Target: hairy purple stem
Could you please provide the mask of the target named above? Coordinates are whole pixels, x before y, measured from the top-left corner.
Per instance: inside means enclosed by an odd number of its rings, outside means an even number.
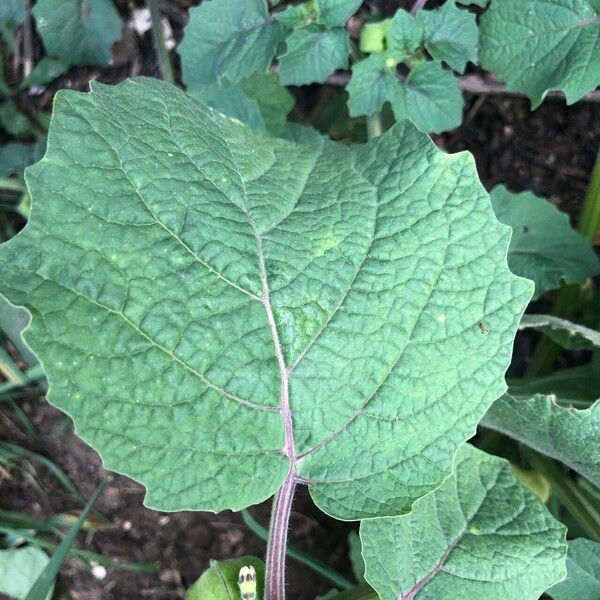
[[[265,600],[285,600],[285,564],[288,528],[294,493],[297,481],[291,470],[274,499],[269,530],[269,539],[267,548],[266,563]]]
[[[418,12],[423,8],[427,1],[428,0],[415,0],[415,1],[410,11],[411,14],[414,15]]]

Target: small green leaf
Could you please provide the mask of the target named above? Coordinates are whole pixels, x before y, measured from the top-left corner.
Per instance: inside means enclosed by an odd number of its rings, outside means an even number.
[[[483,426],[496,430],[542,453],[566,464],[596,484],[600,484],[600,401],[596,401],[591,407],[581,410],[560,406],[555,395],[536,395],[532,397],[518,397],[509,393],[504,395],[495,402],[481,422]]]
[[[433,62],[421,62],[411,70],[405,82],[401,84],[399,93],[389,99],[391,103],[396,119],[409,119],[422,131],[440,133],[454,128],[461,124],[463,102],[458,80],[451,72],[442,68],[441,64]]]
[[[550,315],[538,315],[528,314],[523,317],[518,329],[534,328],[550,338],[565,349],[574,350],[589,349],[600,348],[600,333],[583,325],[577,324],[561,318]]]
[[[211,562],[210,568],[204,572],[200,578],[190,587],[185,596],[185,600],[231,600],[240,598],[240,593],[238,585],[239,570],[246,566],[254,567],[257,577],[257,598],[261,600],[264,596],[264,576],[265,570],[264,563],[259,559],[253,556],[245,556],[238,558]]]
[[[475,15],[465,10],[458,9],[454,0],[446,0],[443,6],[435,10],[420,11],[417,17],[423,25],[424,33],[424,45],[434,60],[443,61],[456,71],[464,73],[466,66],[469,61],[476,63],[478,58],[478,40],[479,34]]]
[[[269,16],[264,0],[208,0],[190,9],[190,20],[184,31],[184,38],[179,47],[182,66],[182,77],[186,85],[195,87],[216,84],[226,79],[232,85],[256,72],[262,73],[266,72],[275,55],[277,46],[283,37],[283,28],[277,21]]]
[[[282,85],[303,85],[315,82],[320,83],[325,81],[329,75],[339,68],[348,68],[349,41],[347,32],[341,27],[327,29],[318,25],[313,24],[294,31],[286,40],[286,52],[279,56],[280,76]]]
[[[49,401],[73,415],[79,434],[101,452],[107,467],[141,480],[147,487],[147,505],[164,509],[238,510],[274,495],[292,469],[324,511],[346,520],[407,512],[415,500],[438,486],[450,470],[457,449],[469,437],[492,402],[506,390],[504,378],[517,326],[531,295],[532,284],[511,274],[505,262],[510,230],[496,220],[470,154],[446,155],[410,123],[400,123],[366,145],[345,146],[324,140],[302,145],[260,135],[202,105],[177,88],[157,80],[141,78],[112,87],[94,83],[90,94],[62,91],[56,97],[45,158],[25,172],[34,207],[27,228],[0,248],[0,288],[11,302],[26,305],[34,317],[24,337],[49,373]]]
[[[189,87],[187,91],[191,96],[224,114],[239,120],[257,131],[266,131],[274,135],[280,133],[286,122],[286,117],[294,104],[294,99],[290,92],[280,84],[278,79],[273,73],[256,73],[248,78],[241,81],[235,86],[226,85],[220,86],[216,85],[199,88]]]
[[[52,81],[67,71],[67,66],[59,60],[44,57],[35,67],[31,73],[21,83],[19,87],[20,91],[26,89],[32,86],[42,86]]]
[[[410,119],[420,130],[428,132],[439,132],[454,128],[460,124],[462,117],[462,98],[457,78],[448,70],[444,70],[438,62],[421,62],[414,67],[405,81],[400,80],[396,73],[395,64],[393,58],[388,64],[388,58],[381,54],[373,54],[366,59],[355,64],[352,69],[353,75],[347,89],[349,96],[349,110],[351,116],[368,115],[381,110],[385,101],[390,101],[396,120]]]
[[[0,592],[18,600],[24,600],[35,582],[49,561],[48,556],[39,548],[31,545],[21,548],[12,548],[0,551]],[[46,596],[46,600],[50,600],[52,593],[52,588]]]
[[[0,3],[0,34],[11,47],[13,46],[13,34],[15,30],[25,19],[25,12],[23,0],[3,0]]]
[[[570,227],[567,215],[557,210],[555,206],[546,200],[529,192],[514,194],[501,185],[494,188],[491,193],[492,205],[499,220],[513,228],[508,260],[510,269],[518,275],[532,279],[535,283],[535,300],[546,292],[557,288],[564,284],[584,283],[589,277],[600,273],[600,262],[585,238]]]
[[[522,600],[537,600],[542,592],[565,575],[566,528],[554,519],[535,495],[519,483],[506,461],[486,454],[466,444],[458,454],[455,471],[440,488],[415,503],[410,514],[400,517],[362,521],[361,536],[366,566],[366,578],[383,600],[497,600],[503,598],[518,598]]]
[[[480,20],[481,66],[506,81],[508,89],[523,92],[531,99],[532,107],[537,108],[549,90],[560,90],[565,93],[568,105],[574,103],[600,83],[600,0],[491,0],[490,6]]]
[[[13,136],[18,137],[26,137],[32,133],[32,125],[28,118],[19,110],[12,99],[6,99],[0,106],[0,126]]]
[[[397,55],[397,62],[399,62],[405,55],[414,51],[422,45],[423,41],[424,31],[423,22],[417,19],[408,12],[399,8],[391,20],[386,34],[387,48],[393,55]]]
[[[545,592],[554,600],[598,600],[600,596],[600,544],[584,538],[570,540],[568,544],[567,567],[567,578]]]
[[[376,53],[352,65],[352,77],[347,87],[347,91],[349,95],[348,105],[350,116],[370,115],[381,110],[385,102],[389,100],[399,93],[400,83],[396,74],[395,60],[390,68],[386,62],[386,56]]]
[[[111,46],[121,38],[122,30],[121,20],[111,0],[38,0],[33,7],[32,12],[36,20],[36,26],[49,56],[60,60],[64,65],[93,65],[106,66],[111,61]]]
[[[18,174],[22,175],[23,169],[34,162],[34,147],[32,146],[16,142],[10,142],[0,148],[0,177],[7,177]]]
[[[316,9],[318,14],[318,23],[328,28],[340,27],[344,27],[349,17],[355,13],[362,4],[362,0],[314,0]]]

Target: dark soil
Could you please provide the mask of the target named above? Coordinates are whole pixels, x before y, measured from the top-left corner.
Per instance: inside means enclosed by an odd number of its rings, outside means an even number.
[[[51,459],[67,473],[86,498],[103,477],[108,483],[97,508],[113,522],[114,528],[79,535],[79,546],[123,562],[157,561],[159,568],[151,572],[130,572],[109,568],[104,578],[97,578],[71,558],[61,572],[60,585],[72,599],[93,600],[152,598],[183,598],[186,588],[209,566],[209,560],[252,554],[262,556],[266,545],[245,527],[239,515],[228,512],[217,515],[187,512],[166,514],[143,508],[144,489],[127,478],[104,471],[98,455],[75,436],[69,425],[64,433],[56,435],[66,417],[41,400],[25,402],[22,407],[42,433],[38,440],[21,433],[11,410],[0,408],[0,437],[34,450]],[[480,176],[488,189],[502,182],[515,192],[528,189],[547,197],[576,221],[600,139],[600,105],[582,102],[569,108],[560,100],[549,99],[533,114],[526,99],[501,96],[466,96],[464,125],[453,132],[435,137],[436,144],[451,152],[470,150],[475,156]],[[351,579],[347,553],[347,535],[356,525],[334,521],[316,509],[305,490],[300,490],[296,499],[290,534],[293,545],[326,562]],[[18,470],[7,477],[0,471],[0,508],[22,511],[40,518],[80,510],[81,504],[65,492],[51,475],[39,468],[40,487]],[[54,93],[61,86],[85,90],[91,77],[114,83],[132,74],[157,75],[149,35],[140,40],[130,35],[115,66],[101,72],[96,69],[76,69],[37,98],[21,98],[21,102],[33,102],[38,107],[49,107]],[[311,599],[333,587],[329,582],[291,560],[287,569],[292,600]],[[193,2],[172,0],[163,3],[178,40],[186,17],[185,9]],[[270,505],[266,503],[250,510],[263,525],[268,523]],[[134,3],[122,0],[117,3],[125,18]],[[375,2],[384,14],[396,1],[380,0]]]

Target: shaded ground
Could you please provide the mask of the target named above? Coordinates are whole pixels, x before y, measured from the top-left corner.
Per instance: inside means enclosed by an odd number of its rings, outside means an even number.
[[[238,515],[231,513],[216,515],[188,512],[169,514],[147,510],[142,506],[143,492],[141,487],[125,477],[107,473],[102,468],[98,456],[67,429],[65,434],[53,437],[63,421],[63,415],[42,401],[29,401],[22,406],[43,435],[33,441],[19,431],[10,412],[0,408],[0,436],[40,452],[63,468],[85,496],[89,496],[102,477],[109,483],[97,507],[115,523],[115,529],[81,536],[80,546],[125,562],[158,561],[161,568],[151,573],[133,573],[109,569],[104,579],[98,579],[71,559],[63,571],[59,582],[73,599],[94,600],[153,598],[183,598],[184,591],[209,564],[209,560],[249,554],[264,555],[265,544],[246,529]],[[508,97],[466,97],[464,125],[456,131],[436,137],[436,143],[451,152],[467,149],[475,155],[481,178],[488,189],[502,181],[513,191],[529,189],[547,197],[573,217],[578,214],[600,138],[600,104],[582,103],[567,108],[562,101],[548,100],[535,113],[530,113],[528,100]],[[316,510],[305,491],[301,491],[296,499],[291,531],[291,543],[331,565],[350,578],[346,539],[354,525],[335,522]],[[26,479],[1,479],[0,508],[20,510],[41,518],[54,514],[78,510],[80,505],[63,491],[49,475],[43,474],[41,491]],[[131,74],[157,74],[149,40],[147,36],[142,42],[130,39],[123,52],[127,58],[132,51],[136,58],[133,65],[129,59],[101,73],[94,69],[80,69],[72,72],[57,85],[84,89],[90,77],[115,82]],[[312,599],[332,587],[325,579],[290,560],[288,580],[292,600]],[[167,7],[178,39],[185,16],[183,8],[192,2],[172,1]],[[254,516],[266,526],[270,507],[265,504],[251,510]],[[49,107],[55,89],[49,89],[34,100],[39,107]],[[119,2],[122,13],[127,14],[129,3]]]

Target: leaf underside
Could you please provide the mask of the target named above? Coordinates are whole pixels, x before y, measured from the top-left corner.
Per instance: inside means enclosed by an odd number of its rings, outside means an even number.
[[[264,137],[202,105],[162,81],[138,79],[112,87],[92,83],[92,93],[58,92],[45,158],[26,172],[34,207],[28,226],[0,250],[0,289],[13,303],[26,305],[34,317],[25,337],[45,366],[51,387],[48,399],[73,417],[79,434],[101,453],[107,467],[135,478],[147,487],[147,505],[164,510],[241,508],[262,501],[277,491],[291,468],[323,510],[345,520],[407,512],[415,499],[437,487],[450,470],[455,451],[472,433],[491,402],[505,391],[504,375],[518,322],[531,294],[531,283],[511,275],[506,264],[509,229],[496,221],[469,154],[445,155],[409,123],[402,123],[366,146],[346,147],[323,140],[303,145]]]
[[[366,578],[383,600],[493,600],[503,598],[518,598],[522,600],[537,600],[542,592],[565,575],[566,528],[553,518],[536,496],[520,484],[506,461],[486,454],[466,444],[459,452],[455,471],[438,490],[416,502],[410,514],[400,517],[368,520],[361,524],[361,535],[366,566]]]

